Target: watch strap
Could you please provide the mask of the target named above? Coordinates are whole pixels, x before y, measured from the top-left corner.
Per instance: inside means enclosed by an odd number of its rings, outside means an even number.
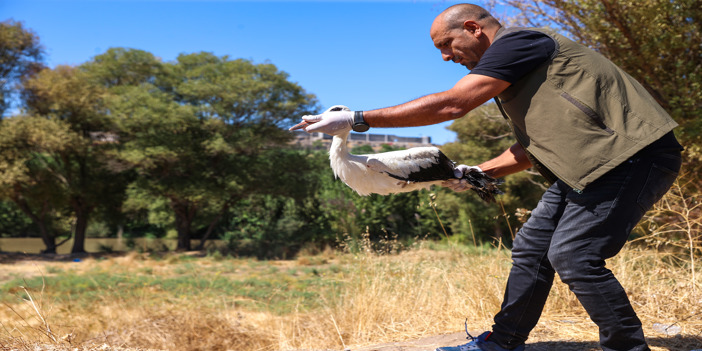
[[[363,111],[354,111],[354,122],[353,120],[354,125],[359,124],[366,124],[364,119],[363,116]]]
[[[364,132],[368,131],[370,127],[368,123],[366,122],[365,121],[363,115],[363,111],[354,111],[352,130],[358,132]]]

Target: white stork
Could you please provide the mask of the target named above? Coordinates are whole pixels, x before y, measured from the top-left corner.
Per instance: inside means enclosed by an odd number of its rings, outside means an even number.
[[[354,155],[349,153],[347,146],[349,130],[334,136],[329,152],[330,158],[330,164],[336,177],[343,181],[360,195],[365,196],[374,193],[384,195],[395,193],[409,192],[420,189],[427,189],[433,185],[440,185],[446,180],[457,179],[454,173],[455,163],[451,160],[436,147],[418,147],[404,150],[364,155]],[[494,201],[494,196],[502,193],[497,186],[503,182],[489,176],[483,172],[473,170],[463,176],[474,191],[484,200],[488,202]],[[348,109],[344,106],[333,106],[330,111]],[[308,124],[303,122],[290,129]]]
[[[334,136],[329,152],[330,158],[330,164],[334,174],[360,195],[364,196],[374,193],[384,195],[395,193],[409,192],[421,189],[427,189],[433,185],[439,185],[448,179],[456,179],[454,173],[455,163],[451,160],[436,147],[418,147],[402,150],[375,154],[361,155],[353,155],[348,152],[347,143],[349,132],[345,132]],[[482,199],[488,202],[494,201],[494,195],[502,193],[497,186],[501,182],[480,171],[473,171],[463,177],[471,185],[471,189],[477,193]]]

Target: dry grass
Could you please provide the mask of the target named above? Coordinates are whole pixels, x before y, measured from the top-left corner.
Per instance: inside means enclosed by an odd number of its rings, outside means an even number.
[[[275,312],[264,307],[273,300],[263,297],[256,302],[257,309],[238,303],[247,298],[231,293],[205,299],[201,296],[185,296],[147,286],[132,298],[105,298],[91,304],[81,304],[79,295],[58,304],[50,286],[44,291],[14,291],[24,299],[7,302],[0,311],[0,350],[33,350],[36,344],[52,345],[57,350],[83,350],[118,349],[122,347],[176,350],[334,350],[459,331],[467,317],[469,330],[484,330],[490,327],[493,314],[498,310],[510,264],[509,253],[504,250],[465,248],[455,246],[438,250],[420,246],[398,254],[379,255],[368,251],[357,255],[323,252],[323,258],[312,256],[293,261],[255,264],[241,260],[202,258],[186,261],[193,274],[214,279],[221,271],[233,280],[262,276],[274,265],[278,270],[318,267],[323,280],[334,282],[328,294],[320,294],[321,303],[311,309],[301,304],[286,312]],[[688,350],[702,347],[702,296],[698,272],[691,271],[689,263],[655,251],[628,247],[608,264],[627,289],[655,350]],[[566,286],[559,281],[554,287],[541,321],[534,332],[531,341],[597,341],[597,330]],[[178,258],[154,260],[133,254],[128,256],[84,263],[74,273],[82,275],[104,270],[125,275],[174,275],[184,267]],[[39,263],[41,271],[70,271],[73,263]],[[680,337],[669,336],[655,323],[680,328]],[[102,286],[104,296],[109,296],[119,286]],[[290,273],[289,284],[293,284],[299,273]],[[237,267],[226,272],[224,265]],[[338,269],[326,270],[333,264]]]

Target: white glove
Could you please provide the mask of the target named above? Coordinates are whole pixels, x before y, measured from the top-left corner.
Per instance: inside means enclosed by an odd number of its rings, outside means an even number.
[[[292,130],[302,129],[309,133],[320,132],[331,135],[337,135],[345,132],[349,132],[352,129],[354,117],[354,112],[347,107],[342,105],[335,105],[319,115],[306,115],[302,117],[303,121],[289,129]]]
[[[472,172],[477,172],[484,173],[480,167],[476,166],[459,165],[454,168],[454,175],[457,179],[450,179],[443,182],[442,186],[449,188],[457,192],[459,192],[471,189],[473,186],[468,183],[466,179],[462,179],[464,176]]]

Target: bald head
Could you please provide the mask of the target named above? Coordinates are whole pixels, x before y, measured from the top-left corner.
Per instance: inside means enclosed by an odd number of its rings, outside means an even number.
[[[451,61],[465,66],[470,69],[476,66],[483,54],[491,44],[497,32],[501,27],[498,21],[486,10],[482,7],[470,4],[459,4],[450,7],[437,16],[431,27],[430,34],[435,46],[441,51],[442,59],[446,61]]]
[[[489,29],[501,27],[500,23],[485,9],[479,6],[471,4],[457,4],[448,8],[438,15],[434,22],[441,21],[446,25],[448,29],[454,29],[463,27],[464,22],[468,20],[474,21],[484,28]]]

